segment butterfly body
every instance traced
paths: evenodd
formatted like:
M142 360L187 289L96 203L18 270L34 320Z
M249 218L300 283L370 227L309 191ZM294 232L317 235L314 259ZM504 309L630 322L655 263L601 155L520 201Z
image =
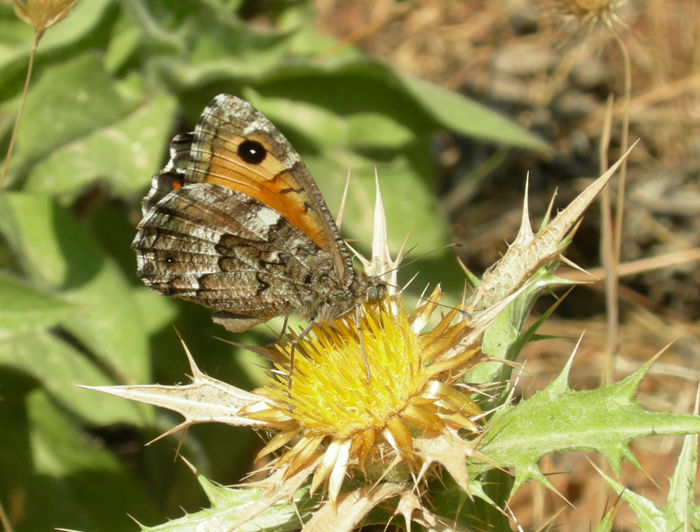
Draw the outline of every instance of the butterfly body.
M244 101L229 95L219 95L205 109L193 134L177 135L171 144L171 158L167 166L152 178L151 190L142 203L143 217L132 245L137 253L137 273L144 282L158 293L183 298L221 311L214 319L231 331L242 331L277 316L297 316L310 321L329 322L342 317L362 302L380 300L386 292L385 282L354 269L350 254L316 185L297 154L288 142L265 117Z

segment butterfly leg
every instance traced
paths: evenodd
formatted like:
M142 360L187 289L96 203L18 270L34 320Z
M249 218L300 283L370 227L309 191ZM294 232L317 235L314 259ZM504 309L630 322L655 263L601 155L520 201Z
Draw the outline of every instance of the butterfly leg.
M291 393L292 383L293 380L294 362L295 353L297 344L311 331L315 323L316 322L312 321L304 328L300 334L290 341L290 353L289 372L289 376L288 387L289 393ZM285 326L286 324L286 317L285 319Z
M288 316L285 315L282 327L278 336L275 343L282 345L282 340L285 335L288 323Z

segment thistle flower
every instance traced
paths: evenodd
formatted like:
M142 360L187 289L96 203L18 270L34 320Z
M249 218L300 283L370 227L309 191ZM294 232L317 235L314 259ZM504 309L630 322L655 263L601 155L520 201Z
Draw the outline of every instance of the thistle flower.
M268 385L248 393L201 373L189 353L193 383L185 386L129 386L93 388L109 393L180 412L186 419L167 434L196 423L219 422L256 428L272 435L259 456L275 455L263 480L243 485L238 491L254 493L224 505L219 502L235 490L213 496L221 511L200 519L216 519L211 528L233 530L247 523L251 530L263 525L255 520L299 497L299 488L308 483L310 492L322 492L311 516L303 515L305 532L326 530L349 531L358 526L371 510L391 498L395 513L430 529L459 530L458 523L432 513L422 495L426 480L445 470L465 494L470 494L469 465L481 465L482 471L498 466L477 449L485 436L496 437L480 425L481 410L474 398L475 391L461 382L463 376L480 362L481 342L485 330L522 290L540 266L559 257L562 241L616 169L616 164L535 236L532 232L525 212L520 233L499 264L488 272L469 304L447 311L431 329L427 324L440 305L441 294L438 288L411 313L407 313L396 288L392 288L384 302L364 305L357 312L328 325L314 325L309 332L277 345L254 350L275 363ZM378 193L372 261L363 261L370 275L384 275L390 287L395 287L396 263L388 255L386 224ZM473 494L489 501L484 491ZM295 355L293 367L290 361L293 348ZM303 507L309 508L308 492Z
M464 439L463 432L478 434L480 429L475 420L482 412L459 379L478 359L479 344L461 344L470 330L468 315L455 308L447 312L430 331L424 331L442 296L438 288L409 315L396 291L395 274L399 260L392 261L388 253L386 225L378 189L372 262L363 261L370 274L389 277L389 296L380 304L365 303L357 312L329 325L315 325L308 334L293 338L284 344L256 350L274 363L276 377L269 380L269 386L253 391L262 399L239 410L241 416L276 428L276 434L260 452L259 457L279 453L271 464L272 476L260 484L272 492L285 493L284 483L297 484L300 470L306 478L311 477L311 493L324 485L329 507L334 510L325 515L324 524L339 530L341 515L338 506L353 501L354 513L350 528L357 525L372 508L386 498L398 496L413 503L404 505L404 516L409 523L415 511L424 519L430 514L414 496L418 484L440 463L446 467L464 490L468 491L466 458L479 458L476 448L478 438ZM313 519L319 519L323 512L318 512Z
M291 376L289 361L291 347L287 346L266 349L267 356L276 360L277 379L271 379L270 386L256 391L264 400L241 411L242 415L261 421L274 421L281 430L258 455L263 456L279 450L293 440L293 444L274 461L274 469L284 468L286 474L291 474L311 464L319 453L323 456L313 471L312 492L329 478L328 498L335 506L344 478L354 466L376 481L391 468L404 463L413 474L423 473L432 460L440 460L424 448L425 439L443 438L462 447L462 458L475 455L473 442L463 441L457 432L463 429L478 433L478 426L471 418L482 413L468 391L455 382L478 351L478 347L456 348L467 332L463 317L455 310L449 311L431 331L421 334L425 319L437 308L440 296L437 290L409 316L400 300L394 303L388 299L380 306L365 304L358 322L352 317L343 318L331 326L315 326L313 332L300 339L294 348L301 356L296 357ZM362 357L366 358L371 377L368 381Z

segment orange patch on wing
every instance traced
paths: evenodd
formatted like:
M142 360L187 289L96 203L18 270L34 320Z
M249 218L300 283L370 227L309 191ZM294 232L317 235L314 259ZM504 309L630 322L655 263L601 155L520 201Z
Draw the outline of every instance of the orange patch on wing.
M220 138L218 142L212 146L209 163L209 172L204 182L218 184L243 193L265 204L286 218L307 236L320 248L331 253L334 238L326 228L321 213L312 207L317 203L314 198L310 198L305 190L304 185L291 169L287 168L269 152L263 162L256 165L245 162L237 154L237 147L245 138L231 135L231 138Z

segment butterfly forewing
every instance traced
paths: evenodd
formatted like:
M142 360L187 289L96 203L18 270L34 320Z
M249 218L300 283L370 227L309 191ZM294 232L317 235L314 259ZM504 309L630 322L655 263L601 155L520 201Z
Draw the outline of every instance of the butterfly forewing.
M337 274L349 283L352 279L346 279L346 273L352 269L350 256L325 203L316 185L302 161L286 139L265 117L246 102L228 95L219 95L204 111L195 130L195 141L192 148L192 160L187 177L189 181L217 184L240 191L260 201L282 215L306 235L320 248L334 255ZM245 159L249 152L240 149L248 147L259 144L265 155L261 161L253 163Z

